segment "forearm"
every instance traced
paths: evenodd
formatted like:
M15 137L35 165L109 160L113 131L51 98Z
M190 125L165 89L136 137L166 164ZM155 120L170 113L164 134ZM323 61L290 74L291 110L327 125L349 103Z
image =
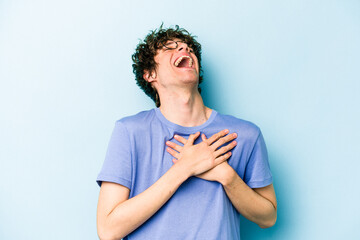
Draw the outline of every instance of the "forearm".
M153 215L168 201L178 188L188 177L183 170L175 166L175 165L167 171L162 177L142 193L119 204L109 213L103 226L104 239L120 239L127 235L140 226Z
M276 202L274 203L270 200L262 196L249 187L240 177L235 170L231 168L221 182L227 195L234 206L240 214L259 225L260 227L265 228L270 227L274 225L277 217Z

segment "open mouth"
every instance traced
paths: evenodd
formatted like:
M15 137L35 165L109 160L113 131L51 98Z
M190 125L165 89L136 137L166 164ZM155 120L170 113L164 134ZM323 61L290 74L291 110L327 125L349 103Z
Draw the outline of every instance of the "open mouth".
M175 62L174 65L177 67L181 68L192 67L193 65L193 61L191 57L186 55L182 55L184 56L180 56Z

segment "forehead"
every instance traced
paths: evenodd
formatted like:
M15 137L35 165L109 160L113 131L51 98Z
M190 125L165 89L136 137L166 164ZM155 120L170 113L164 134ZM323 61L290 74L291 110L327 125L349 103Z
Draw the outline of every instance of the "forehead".
M172 39L168 39L164 42L175 41L184 41L184 40L177 38L170 38Z

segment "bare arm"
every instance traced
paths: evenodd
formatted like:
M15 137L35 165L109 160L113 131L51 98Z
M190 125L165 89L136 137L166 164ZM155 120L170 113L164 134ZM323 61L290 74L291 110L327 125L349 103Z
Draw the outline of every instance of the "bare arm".
M230 157L230 153L224 154L216 151L205 144L201 144L193 145L194 140L199 136L199 132L190 136L187 143L183 148L183 161L179 164L174 165L156 182L142 193L128 200L129 194L129 189L116 183L111 183L103 182L101 188L99 198L97 214L97 222L98 234L101 240L107 240L120 239L132 232L159 210L170 198L184 181L191 176L197 175L209 170L221 163L225 161ZM223 131L211 140L216 142L228 133L228 131ZM225 151L231 150L234 146Z
M101 188L99 198L97 214L97 218L98 234L101 240L121 239L140 226L163 206L175 192L178 188L187 178L186 173L181 169L174 166L167 172L156 182L146 190L140 194L128 200L129 193L129 189L118 184L114 183L103 182Z
M256 223L262 228L267 228L272 226L275 224L277 217L277 203L274 188L272 184L268 186L262 188L258 188L252 189L245 183L231 166L226 163L222 163L227 167L224 167L224 176L222 180L218 180L222 183L227 195L234 206L243 216L252 221Z
M198 175L196 177L211 181L217 181L222 184L230 200L239 213L248 219L258 224L262 228L272 227L275 224L277 216L277 203L274 188L272 184L263 188L258 188L252 189L243 182L243 181L233 168L225 161L208 171ZM183 150L181 146L176 144L167 145L173 149L168 150L176 159L173 160L175 165L181 162L179 153ZM178 138L179 142L186 144L187 140L183 138ZM211 144L208 140L204 134L202 138L204 142ZM221 146L214 142L213 146L217 148ZM228 135L221 140L224 140L231 137Z

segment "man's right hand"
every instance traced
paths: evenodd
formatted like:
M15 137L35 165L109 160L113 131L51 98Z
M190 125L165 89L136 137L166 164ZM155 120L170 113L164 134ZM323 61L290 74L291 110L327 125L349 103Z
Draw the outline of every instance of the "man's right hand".
M228 134L229 130L225 129L215 134L208 139L204 138L202 142L198 144L194 145L194 141L200 136L199 132L190 135L188 139L186 139L178 135L175 135L174 138L185 146L181 146L173 142L167 141L166 144L168 146L167 151L176 159L172 160L181 167L188 173L188 177L198 175L203 173L215 167L228 159L231 155L230 150L236 146L236 141L234 141L225 146L218 148L222 145L231 141L237 137L237 133Z

